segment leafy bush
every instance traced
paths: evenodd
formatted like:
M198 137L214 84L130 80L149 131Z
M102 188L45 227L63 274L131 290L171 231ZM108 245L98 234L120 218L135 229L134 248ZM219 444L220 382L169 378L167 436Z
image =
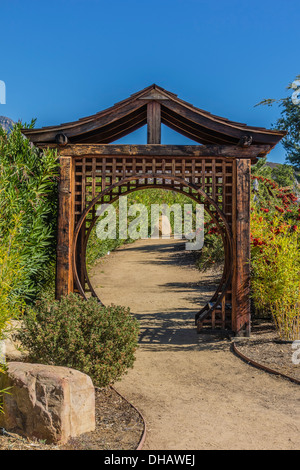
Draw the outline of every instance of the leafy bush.
M285 340L293 340L300 339L300 240L298 226L286 223L283 213L262 216L258 211L252 210L251 240L251 261L252 273L251 277L252 293L255 305L260 311L269 311L272 315L280 337Z
M128 368L133 366L139 328L137 320L131 316L129 309L114 305L107 307L102 306L95 298L84 300L76 294L71 294L60 301L50 301L44 300L37 302L35 312L28 315L24 318L25 327L20 333L19 338L24 346L29 352L29 360L40 363L74 368L89 375L97 386L105 386L117 380Z
M263 158L260 158L256 164L252 166L251 171L252 175L262 177L266 179L271 179L281 187L286 187L294 185L296 180L296 174L293 166L286 164L279 164L272 168L267 165L267 157Z
M253 181L256 177L259 184L256 193L256 198L252 200L251 215L251 261L252 265L251 276L252 294L255 310L261 316L272 316L274 320L280 336L284 339L295 339L299 338L300 288L300 234L299 229L300 211L298 197L289 189L281 189L277 183L270 179L262 176L252 176Z
M16 218L14 227L7 236L0 239L0 354L1 352L1 343L5 338L5 334L10 321L19 317L23 311L24 307L24 302L19 298L17 290L22 281L23 273L20 264L20 260L17 252L14 251L16 239L16 234L18 226L18 221ZM0 390L0 413L3 412L2 401L2 397L4 393L7 393L7 390ZM0 362L0 374L5 371L5 364Z
M292 186L295 184L296 178L294 168L290 165L284 164L282 164L272 169L272 177L280 187L285 187Z
M55 242L56 222L58 165L57 154L53 151L47 151L43 152L33 146L21 133L21 124L16 124L9 136L0 126L0 238L8 237L10 233L14 228L14 218L19 217L18 229L15 237L14 250L20 260L23 274L22 281L18 287L20 296L28 301L33 301L47 281L54 264L56 240Z
M97 237L96 231L96 227L94 227L91 232L88 240L86 257L87 259L87 265L91 266L100 258L104 256L109 252L114 250L120 246L121 246L123 241L118 238L116 239L110 239L102 240Z
M17 224L9 235L0 239L0 342L3 338L3 334L8 322L12 319L18 317L24 308L24 304L20 298L19 299L18 290L19 286L23 278L23 272L20 265L21 263L18 254L15 250L17 226Z
M224 262L225 257L224 250L224 246L222 238L213 220L211 220L204 223L205 227L205 242L200 255L196 263L198 269L204 271L210 268L214 265L219 266Z

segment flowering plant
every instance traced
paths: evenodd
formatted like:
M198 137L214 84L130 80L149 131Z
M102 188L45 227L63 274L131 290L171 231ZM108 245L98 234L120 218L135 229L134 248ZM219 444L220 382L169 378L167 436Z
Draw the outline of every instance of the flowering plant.
M300 256L299 243L300 239L298 226L286 220L285 211L278 211L275 207L276 214L274 211L266 213L261 211L259 207L253 206L251 213L251 277L252 295L256 308L262 311L267 311L271 313L281 338L287 340L299 339L300 329Z

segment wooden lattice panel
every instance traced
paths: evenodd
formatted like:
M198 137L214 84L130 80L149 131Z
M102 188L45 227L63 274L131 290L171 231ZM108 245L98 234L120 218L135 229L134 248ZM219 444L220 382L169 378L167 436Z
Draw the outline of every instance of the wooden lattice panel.
M232 196L233 174L233 161L224 159L206 158L188 160L184 158L158 158L106 157L95 157L75 158L75 215L77 221L94 198L107 188L127 178L141 174L150 176L138 178L116 188L111 193L111 197L105 196L99 203L107 202L115 194L122 194L126 185L126 191L141 189L150 185L178 190L188 194L194 192L175 179L167 179L167 175L183 180L202 189L206 195L215 201L226 216L228 223L232 224ZM163 173L164 177L152 177Z
M212 200L214 201L225 216L228 226L232 227L233 213L233 205L234 161L224 158L163 158L159 157L153 158L140 157L108 156L104 157L94 156L75 158L75 226L86 211L97 197L97 202L87 214L81 228L79 250L77 257L78 271L81 283L85 291L93 291L88 279L85 264L85 251L90 231L97 218L96 212L99 205L114 200L123 194L149 187L177 191L192 197L200 203L203 203L212 216L218 219L218 213L205 197L197 192L198 187ZM231 285L227 285L226 293L222 301L201 323L201 327L228 328L231 320L231 302L232 292ZM215 296L216 300L224 288L224 284L226 280L226 269ZM228 247L224 246L225 250L225 259ZM194 187L187 187L187 183Z

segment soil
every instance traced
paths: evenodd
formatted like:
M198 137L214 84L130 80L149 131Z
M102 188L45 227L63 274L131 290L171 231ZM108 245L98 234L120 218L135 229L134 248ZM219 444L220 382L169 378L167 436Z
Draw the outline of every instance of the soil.
M201 273L195 267L195 253L185 252L183 241L167 240L140 240L131 245L125 245L101 260L90 274L93 285L102 301L107 305L111 303L128 306L141 323L140 344L133 369L111 388L97 389L97 428L94 433L90 433L70 442L64 447L48 446L40 442L31 442L16 436L0 436L0 450L9 449L47 450L52 449L134 449L138 446L143 430L143 423L137 411L113 389L118 391L142 412L147 428L144 450L189 450L216 449L223 450L272 449L279 450L300 450L300 399L299 386L279 377L251 367L232 353L232 338L214 334L197 334L194 324L194 315L212 295L220 277L220 268ZM251 339L240 340L236 345L247 356L279 371L299 377L299 367L291 364L292 346L275 343L276 334L270 323L253 324L253 333Z
M0 450L135 450L138 446L144 430L144 423L139 413L122 397L111 387L96 389L96 428L94 432L84 434L77 438L73 438L66 444L62 446L47 444L41 441L31 440L26 439L16 434L0 432Z
M246 340L241 340L236 343L237 349L246 357L275 371L300 381L300 366L293 363L292 358L294 351L291 343L280 342L275 328L272 323L265 320L256 320L252 326L252 333L250 338Z
M231 339L215 335L197 334L194 324L194 315L211 296L219 278L219 272L213 271L202 273L195 268L193 253L187 253L181 240L138 240L132 245L125 245L104 258L90 273L93 285L104 304L113 303L130 307L132 312L141 323L140 347L137 352L135 365L122 380L115 385L116 389L140 410L147 424L147 432L144 450L228 449L300 449L300 390L298 385L250 366L232 353Z

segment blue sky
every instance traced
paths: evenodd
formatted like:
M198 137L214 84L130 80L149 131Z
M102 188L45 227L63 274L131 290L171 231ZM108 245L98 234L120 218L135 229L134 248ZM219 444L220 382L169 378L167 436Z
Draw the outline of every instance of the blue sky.
M72 121L99 111L151 84L156 83L196 106L229 119L257 126L270 127L278 118L280 111L277 107L253 107L264 98L279 98L289 95L286 87L300 72L300 5L299 1L259 0L217 0L213 1L193 0L109 0L38 0L0 0L0 28L1 46L0 77L6 84L6 104L0 104L0 114L27 122L36 117L38 127ZM185 144L187 139L163 128L163 143ZM145 143L146 133L143 128L135 134L121 140L125 143ZM284 151L280 145L270 153L270 161L284 162Z

